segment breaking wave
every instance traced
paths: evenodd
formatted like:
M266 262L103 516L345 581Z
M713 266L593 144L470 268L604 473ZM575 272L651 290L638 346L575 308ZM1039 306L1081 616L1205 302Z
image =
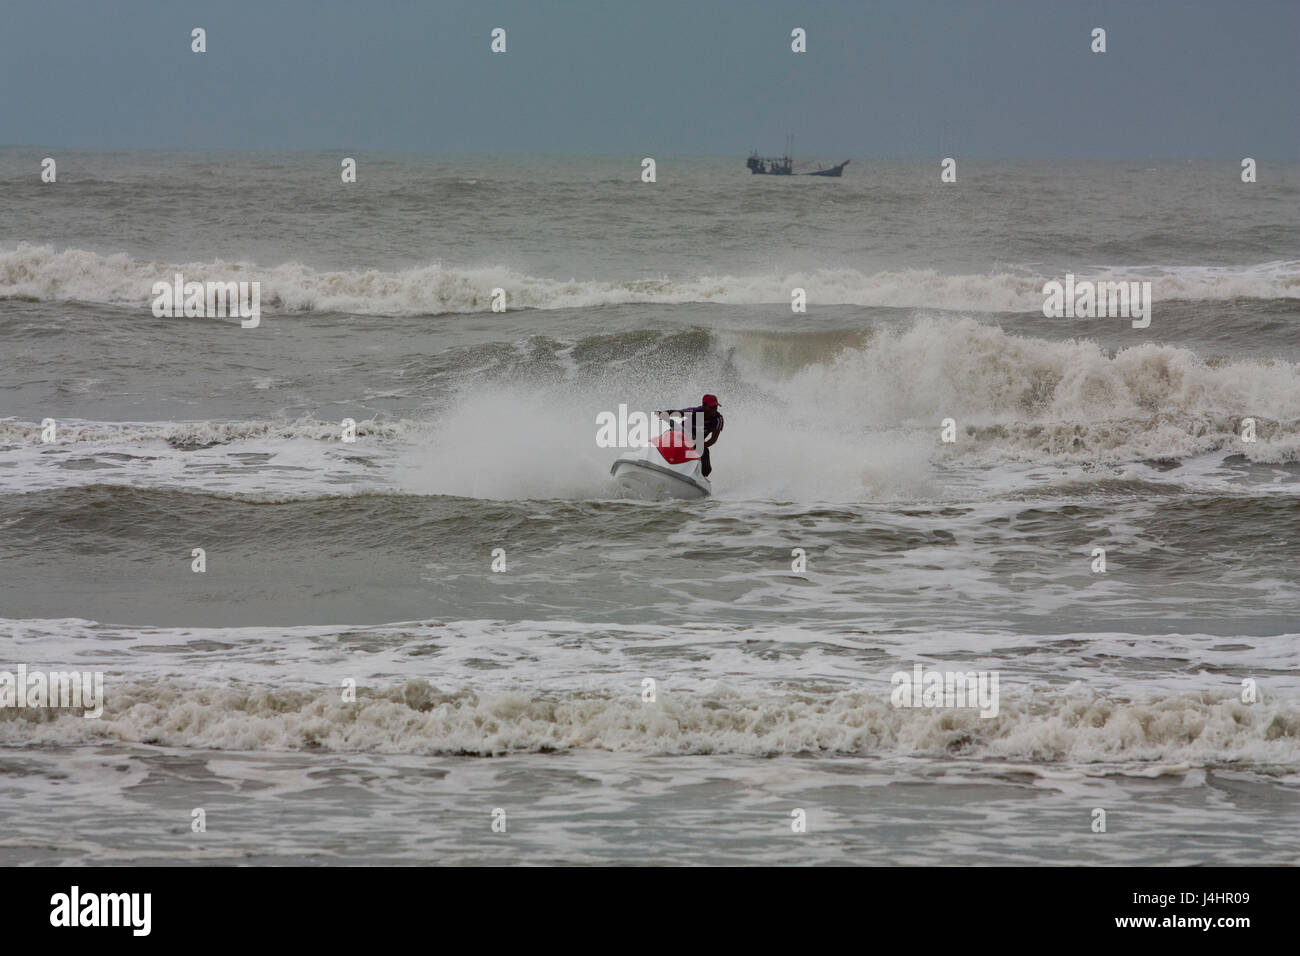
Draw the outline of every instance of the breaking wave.
M1241 761L1293 766L1300 743L1300 713L1292 703L1264 700L1249 706L1230 696L1187 694L1127 700L1091 693L1058 692L1002 701L998 716L984 718L974 709L910 709L893 707L885 695L862 692L814 695L754 695L721 688L707 693L661 694L656 704L644 704L636 694L613 697L590 692L535 696L524 691L490 694L467 688L448 692L416 680L377 689L358 688L356 703L342 703L338 689L201 688L164 681L122 686L107 693L102 717L92 720L70 711L0 708L0 740L6 745L94 743L100 741L247 751L306 751L492 755L519 752L597 750L662 754L772 754L813 753L868 755L929 754L1068 762L1154 761L1199 764Z
M1109 353L1093 341L1052 341L1016 335L972 319L919 317L910 327L844 336L816 334L803 343L795 333L778 342L772 333L624 333L600 338L599 362L560 368L556 356L576 351L571 343L552 341L527 357L551 371L531 377L514 350L498 363L471 361L431 409L406 419L358 422L356 451L378 452L396 486L411 492L494 499L610 497L608 469L618 450L596 447L597 414L615 412L621 403L641 412L691 400L707 389L720 394L728 423L716 455L720 493L732 498L796 500L881 500L926 495L937 462L1123 463L1182 460L1215 454L1267 465L1300 461L1300 365L1278 359L1207 360L1187 348L1150 343ZM156 423L60 422L57 445L42 446L39 423L0 419L0 454L23 460L66 483L68 473L59 468L59 446L104 456L162 442L181 454L223 446L282 456L270 464L292 464L272 490L342 464L318 458L340 441L339 423L314 420ZM645 373L657 351L680 349L682 338L698 345L691 363L661 362L661 372ZM644 375L610 371L632 353ZM944 419L955 422L956 443L940 442ZM1243 440L1246 419L1253 419L1254 441ZM289 440L299 440L294 460L287 459Z
M848 268L756 276L706 275L685 279L664 277L614 281L544 278L523 274L504 267L456 268L436 263L406 270L318 271L296 262L269 267L245 262L167 263L24 243L0 253L0 298L87 302L146 308L152 301L152 285L182 273L187 281L260 281L262 310L280 312L338 312L367 315L445 314L491 311L494 287L507 290L510 308L573 309L636 303L677 304L703 302L737 305L789 303L792 287L806 288L811 303L906 308L929 308L987 312L1038 312L1043 306L1043 283L1058 276L1002 274L980 275L944 275L925 269L867 274ZM1078 279L1151 279L1156 300L1300 299L1300 261L1280 261L1242 267L1152 267L1080 271Z
M845 430L856 422L885 427L937 427L941 419L953 418L960 436L954 451L994 452L1015 457L1054 459L1183 457L1227 448L1259 461L1295 460L1300 447L1300 365L1278 359L1206 360L1187 348L1149 343L1109 353L1090 339L1056 342L1016 335L972 320L923 317L903 331L880 330L865 347L842 349L833 357L792 370L771 388L789 404L815 409ZM1255 419L1256 442L1241 441L1243 419Z
M321 441L340 441L340 423L305 419L291 422L256 421L240 422L164 422L130 423L108 422L60 422L57 433L57 444L99 443L140 444L163 442L180 451L207 448L241 441L302 439ZM36 444L42 441L40 423L0 419L0 444ZM370 438L391 439L409 434L415 422L396 422L358 421L354 432L358 439Z

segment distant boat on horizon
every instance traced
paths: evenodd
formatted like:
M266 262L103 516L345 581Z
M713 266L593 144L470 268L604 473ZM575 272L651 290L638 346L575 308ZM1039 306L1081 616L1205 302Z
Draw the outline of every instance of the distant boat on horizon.
M747 159L747 167L753 175L807 175L840 178L844 169L851 160L846 160L837 165L812 171L796 173L793 168L792 151L793 136L787 136L785 155L778 157L760 157L755 149Z

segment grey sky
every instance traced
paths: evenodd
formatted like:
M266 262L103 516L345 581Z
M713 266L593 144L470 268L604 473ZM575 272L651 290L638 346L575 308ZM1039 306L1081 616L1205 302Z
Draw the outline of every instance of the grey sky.
M296 2L237 0L5 0L0 11L0 144L41 146L512 152L660 155L779 153L786 132L795 134L797 154L833 159L867 156L1298 158L1300 154L1300 0L926 1L792 3L773 0L499 0L324 0ZM790 30L807 29L809 53L790 53ZM489 53L490 30L507 29L508 53ZM190 29L207 29L208 53L190 53ZM1106 28L1108 53L1090 53L1090 31Z

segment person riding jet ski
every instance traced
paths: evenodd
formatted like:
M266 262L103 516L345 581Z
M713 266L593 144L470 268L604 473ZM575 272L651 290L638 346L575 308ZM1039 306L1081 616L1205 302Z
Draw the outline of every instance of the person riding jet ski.
M704 394L701 405L680 409L659 411L655 413L662 416L682 416L684 433L698 446L696 428L700 429L699 439L703 440L701 459L701 474L707 478L711 472L709 449L717 440L724 426L724 416L718 411L719 405L717 397L712 394Z

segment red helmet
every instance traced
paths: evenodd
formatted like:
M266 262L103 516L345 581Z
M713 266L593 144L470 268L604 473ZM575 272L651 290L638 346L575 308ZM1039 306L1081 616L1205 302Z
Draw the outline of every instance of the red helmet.
M717 407L720 405L716 396L712 394L705 394L702 399L702 403L704 406Z

